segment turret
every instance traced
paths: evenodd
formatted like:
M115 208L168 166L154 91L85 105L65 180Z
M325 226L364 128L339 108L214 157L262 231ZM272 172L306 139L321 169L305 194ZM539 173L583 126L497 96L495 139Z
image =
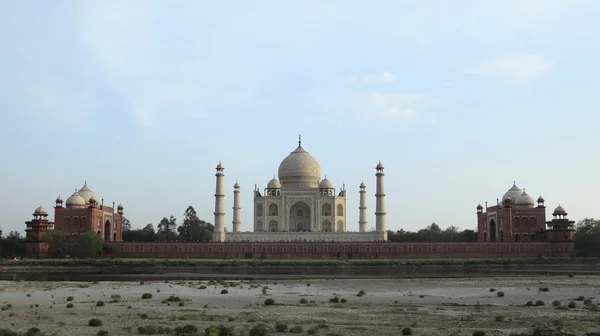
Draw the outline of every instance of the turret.
M575 222L568 219L567 217L568 213L560 204L552 213L553 217L551 221L546 222L549 228L547 231L548 241L553 242L570 242L574 241L575 226Z
M213 235L213 242L225 242L224 220L225 210L224 200L225 196L224 189L224 167L220 161L216 169L216 181L215 204L215 213L214 211L215 220L214 218L215 227Z
M49 221L48 220L48 213L41 205L33 212L33 219L26 222L26 255L29 257L48 257L48 243L44 242L44 236L47 231L54 228L54 223Z
M240 226L241 222L240 211L241 208L240 203L240 186L237 181L234 185L234 190L233 211L233 232L240 232Z
M364 182L361 182L360 187L359 196L360 194L359 203L359 232L363 233L366 232L367 228L367 214L366 209L367 211L366 189Z
M384 179L384 167L380 161L376 167L376 195L375 193L376 201L376 213L375 211L376 219L376 231L382 233L387 237L386 228L385 218L386 214L385 209L385 202Z

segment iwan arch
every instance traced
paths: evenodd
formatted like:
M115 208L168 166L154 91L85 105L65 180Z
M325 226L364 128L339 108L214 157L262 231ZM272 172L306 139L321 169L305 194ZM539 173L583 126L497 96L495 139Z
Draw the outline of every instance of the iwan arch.
M224 167L220 162L216 169L215 222L214 242L368 242L387 241L387 234L385 225L384 184L384 167L380 162L376 168L377 187L376 196L376 231L367 232L366 209L366 186L362 182L360 186L359 232L349 232L346 228L347 221L346 210L346 190L344 185L338 192L330 180L322 178L320 164L302 146L300 138L297 148L282 161L278 170L278 179L274 177L262 191L256 186L254 190L253 223L254 232L240 232L240 186L237 182L234 186L233 224L233 232L225 232L224 218L225 212L224 195Z

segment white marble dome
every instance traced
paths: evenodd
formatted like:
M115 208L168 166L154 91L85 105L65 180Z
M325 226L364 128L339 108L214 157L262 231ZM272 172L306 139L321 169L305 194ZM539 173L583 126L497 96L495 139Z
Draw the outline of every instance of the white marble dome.
M319 182L321 177L321 168L317 160L314 158L299 145L297 149L290 153L281 163L278 170L279 179L282 185L290 184L294 184L298 187L303 188L317 188Z
M554 215L562 215L566 216L567 214L565 208L560 205L558 207L554 209L553 214Z
M47 216L48 214L47 210L45 210L41 205L37 208L36 208L33 215L36 216Z
M86 204L89 204L89 200L92 198L94 198L97 202L98 198L94 193L87 185L87 183L85 183L83 187L77 192L84 200Z
M523 207L531 207L531 208L535 207L535 201L533 197L528 194L524 191L523 192L517 199L516 198L515 205Z
M281 187L281 185L279 181L274 177L268 182L267 187L269 189L280 189Z
M319 188L322 189L334 189L334 186L332 182L326 178L324 178L319 184Z
M83 207L85 207L86 203L86 202L82 196L76 191L66 200L66 206L70 208Z

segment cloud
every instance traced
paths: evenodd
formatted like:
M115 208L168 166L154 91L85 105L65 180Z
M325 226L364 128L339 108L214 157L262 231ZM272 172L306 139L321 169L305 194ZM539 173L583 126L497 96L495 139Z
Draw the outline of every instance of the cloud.
M353 100L351 104L352 109L362 118L373 120L401 121L410 122L420 119L421 113L441 102L437 99L423 95L403 94L389 93L373 92Z
M490 79L504 82L513 85L527 85L531 84L537 79L541 77L550 71L555 64L542 54L530 53L532 54L525 54L483 62L467 70L468 73L480 75Z
M369 84L390 83L395 82L397 78L395 74L386 71L376 74L368 74L360 76L350 76L345 79L345 82L349 84Z

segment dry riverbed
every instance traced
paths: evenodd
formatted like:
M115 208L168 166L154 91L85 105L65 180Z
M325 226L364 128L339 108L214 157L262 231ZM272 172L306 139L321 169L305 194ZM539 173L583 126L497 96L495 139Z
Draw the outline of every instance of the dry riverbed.
M291 327L299 325L303 331L297 335L315 334L320 335L401 335L402 327L410 327L415 335L472 335L475 330L484 330L486 335L508 335L512 333L531 331L532 327L543 326L578 334L600 330L600 280L597 276L577 276L573 277L561 276L547 277L447 279L318 280L310 281L241 281L213 283L204 281L100 282L0 282L0 327L22 332L34 326L45 332L60 335L96 335L99 330L107 330L109 335L127 335L138 334L138 327L151 325L173 328L190 324L196 326L202 335L208 326L221 324L233 327L240 335L248 335L251 328L261 322L273 328L276 322L284 322ZM103 326L89 327L88 321L94 318L101 320ZM275 305L264 305L265 299L274 299ZM144 293L151 293L153 298L141 299ZM560 301L559 308L553 307L553 301ZM571 302L575 302L575 308L566 307ZM535 306L536 301L543 301L544 305ZM337 296L340 302L329 302ZM97 301L103 301L105 305L97 306ZM534 306L525 306L529 300ZM362 290L364 295L356 296Z

